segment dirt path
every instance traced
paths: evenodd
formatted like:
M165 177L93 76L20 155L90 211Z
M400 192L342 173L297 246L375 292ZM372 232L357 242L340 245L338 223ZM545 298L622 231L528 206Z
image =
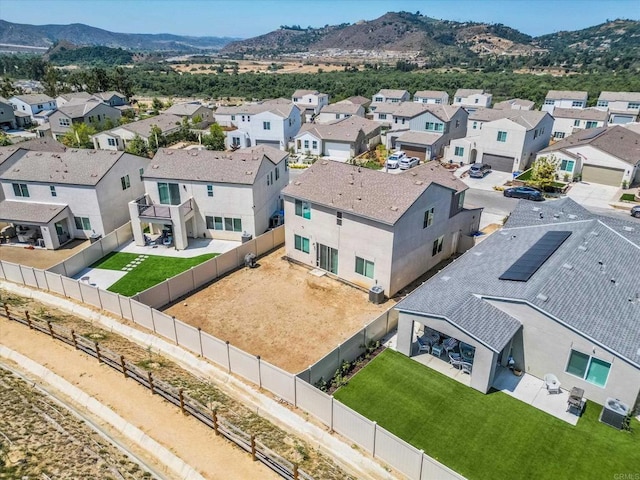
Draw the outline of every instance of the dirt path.
M116 372L68 346L0 317L0 343L38 362L95 398L160 443L168 448L208 479L275 479L280 478L261 464L252 462L248 455L215 435L212 431L191 417L185 417L177 409ZM93 419L97 424L109 431L121 442L150 464L163 471L164 467L146 453L99 420Z

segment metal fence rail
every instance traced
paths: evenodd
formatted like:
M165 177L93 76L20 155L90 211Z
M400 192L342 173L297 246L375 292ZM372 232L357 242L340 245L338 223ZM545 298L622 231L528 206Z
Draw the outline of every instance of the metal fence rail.
M314 480L309 474L298 468L297 464L288 461L269 449L253 435L248 434L223 417L217 414L216 410L208 409L196 400L184 394L182 389L178 389L159 379L154 379L151 371L144 370L125 360L124 356L102 347L96 342L81 336L76 335L74 331L54 324L50 321L41 319L25 311L23 315L11 311L8 305L4 303L0 312L0 316L27 326L32 329L50 336L54 339L61 341L95 358L100 362L122 373L126 378L130 378L177 407L185 414L191 415L223 437L251 455L253 460L260 462L285 479L294 480L304 479Z

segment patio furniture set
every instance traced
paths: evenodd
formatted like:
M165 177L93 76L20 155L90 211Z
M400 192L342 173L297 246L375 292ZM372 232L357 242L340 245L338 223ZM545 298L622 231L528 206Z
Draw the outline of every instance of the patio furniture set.
M441 341L441 334L425 327L423 335L417 337L419 352L423 352L430 353L439 358L442 356L443 352L448 356L450 365L466 373L471 374L475 348L452 337L448 337Z
M574 413L578 416L581 416L584 405L584 389L577 387L573 387L569 393L567 404L567 412ZM545 374L543 379L545 387L549 394L561 394L561 383L554 374Z

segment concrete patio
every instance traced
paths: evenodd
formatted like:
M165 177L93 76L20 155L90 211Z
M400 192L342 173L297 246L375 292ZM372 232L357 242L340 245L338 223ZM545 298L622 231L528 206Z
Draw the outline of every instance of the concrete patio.
M205 254L214 253L222 254L239 246L242 243L238 241L231 241L203 238L194 239L189 237L188 247L183 250L177 250L172 246L165 246L161 244L153 246L138 246L131 242L117 251L121 252L130 253L141 255L154 255L183 258L190 258Z

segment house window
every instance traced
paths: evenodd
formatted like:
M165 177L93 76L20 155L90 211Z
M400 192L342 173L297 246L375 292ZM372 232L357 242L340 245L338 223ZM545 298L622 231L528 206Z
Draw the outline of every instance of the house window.
M428 227L432 225L434 220L435 207L432 207L425 212L423 222L423 229Z
M507 136L507 132L503 131L498 131L497 137L497 141L500 142L506 142Z
M567 373L574 375L587 381L588 382L600 387L604 387L607 381L608 375L610 370L611 364L607 362L572 349L566 369Z
M207 216L205 217L206 223L206 228L208 229L219 230L223 230L223 221L222 217L217 217Z
M477 123L475 120L472 125L472 129L477 129Z
M640 109L640 102L629 102L628 105L628 109L631 109L636 110Z
M455 103L460 103L462 102L462 98L460 97L455 97Z
M208 197L212 197L214 196L213 189L213 185L207 185L207 195Z
M27 184L13 183L12 185L14 192L15 196L20 197L30 197Z
M572 101L572 107L581 107L583 106L583 102L581 101Z
M534 139L536 139L539 135L539 131L540 130L536 129L534 131Z
M139 168L139 176L141 182L143 180L144 168Z
M379 119L382 120L386 120L387 118L387 114L379 113L378 116Z
M391 101L391 103L399 103L400 101L400 100L396 98L392 98Z
M294 235L294 247L295 249L303 252L304 253L309 253L310 249L309 239L298 235Z
M552 99L548 99L546 100L545 100L544 104L547 105L555 105L555 101Z
M309 140L304 140L304 147L305 149L309 149Z
M270 130L270 122L264 121L263 124L263 130Z
M308 202L303 201L299 200L295 200L295 214L296 216L300 216L306 219L310 219L311 215L311 210L310 203Z
M438 253L442 252L444 236L440 236L433 242L432 255L433 256L437 255Z
M456 119L455 124L455 128L458 128L460 125L460 120L458 119Z
M121 182L122 190L126 190L126 189L130 188L130 180L129 175L127 175L122 177L121 178Z
M442 99L436 99L435 102L435 104L442 104Z
M42 108L43 110L43 105L37 105L37 109L41 110Z
M384 98L382 97L375 97L374 101L377 102L383 102L384 100Z
M477 97L474 102L476 104L480 103L479 102L479 100Z
M289 169L289 162L288 158L286 159L285 160L285 164L284 162L285 167L285 171L288 171Z
M608 101L600 100L598 100L597 105L599 107L608 107Z
M463 207L465 198L465 193L464 191L458 194L458 208L460 211Z
M116 139L112 138L108 138L107 141L109 146L117 146L117 142Z
M557 139L561 139L565 137L565 133L563 132L554 132L553 136Z
M241 218L233 218L225 217L224 220L224 230L228 231L241 232L242 230Z
M276 166L275 171L275 180L278 181L280 175L279 174L279 167Z
M84 231L92 230L91 225L89 218L85 217L75 217L74 215L74 220L76 228L76 229L81 230L86 230Z
M50 188L50 192L52 197L57 197L56 187L53 185L51 185Z
M70 120L67 118L59 118L59 125L62 126L70 126Z
M335 118L338 119L340 118L340 114L338 112L336 115L335 113Z
M456 156L463 157L464 155L464 147L462 147L456 146L454 155Z
M573 126L578 127L580 126L580 120L574 120L574 122Z
M374 262L372 262L356 256L355 263L355 271L359 274L369 278L373 279L374 275Z
M318 146L318 145L317 141L313 140L315 141L312 141L312 148L313 150L317 150Z
M238 137L232 137L232 145L236 147L239 147L240 145L240 138Z
M215 229L214 218L215 217L209 216L205 216L206 226L207 229Z
M342 224L343 215L342 212L336 212L336 224L339 226L343 225Z
M174 205L180 205L180 195L179 184L175 183L170 183L158 182L158 187L159 199L161 204Z
M235 115L231 115L231 121L235 121L236 120L236 116Z
M574 167L575 163L573 160L562 160L560 164L560 170L563 171L573 172Z
M597 126L597 122L595 121L587 121L586 124L586 129L596 128Z

